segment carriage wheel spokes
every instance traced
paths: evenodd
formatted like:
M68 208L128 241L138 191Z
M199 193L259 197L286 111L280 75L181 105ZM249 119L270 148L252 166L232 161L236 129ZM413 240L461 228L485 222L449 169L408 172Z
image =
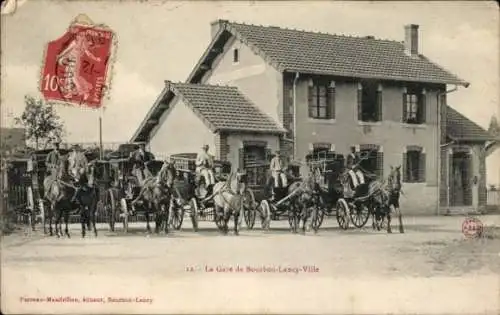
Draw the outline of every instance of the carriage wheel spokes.
M180 230L183 222L185 210L184 211L184 206L177 203L177 201L173 201L171 207L171 209L170 214L171 212L172 227L176 230Z
M350 216L354 226L358 228L361 228L365 226L370 216L370 211L369 209L366 205L362 204L359 206L360 207L356 206L350 211Z
M345 230L349 228L349 224L350 218L348 214L349 212L349 207L345 199L342 198L338 200L337 205L336 218L338 223L341 228Z
M256 206L255 208L256 203L254 195L252 191L248 189L247 189L244 194L244 205L243 214L247 228L250 230L253 229L255 223L256 217Z

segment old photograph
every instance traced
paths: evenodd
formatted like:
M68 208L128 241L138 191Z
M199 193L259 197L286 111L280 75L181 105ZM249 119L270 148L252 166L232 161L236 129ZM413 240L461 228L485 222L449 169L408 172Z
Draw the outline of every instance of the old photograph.
M500 313L500 168L499 25L498 4L487 1L115 1L11 0L2 2L1 29L1 312L7 314L491 314Z

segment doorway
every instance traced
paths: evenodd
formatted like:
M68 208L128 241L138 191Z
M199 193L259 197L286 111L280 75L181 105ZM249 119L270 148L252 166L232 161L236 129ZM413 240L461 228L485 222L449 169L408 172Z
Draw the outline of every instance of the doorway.
M472 162L471 155L467 152L456 152L451 155L450 172L450 206L472 206L472 195L471 176Z

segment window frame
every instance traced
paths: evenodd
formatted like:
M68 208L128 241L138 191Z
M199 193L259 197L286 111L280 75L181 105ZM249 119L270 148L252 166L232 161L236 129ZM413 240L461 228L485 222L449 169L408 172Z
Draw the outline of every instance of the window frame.
M331 80L331 81L325 79L323 80L316 80L310 79L308 89L308 118L312 120L326 121L330 121L335 120L335 96L336 90L335 81ZM324 115L321 115L323 109L324 111Z
M382 110L383 102L383 87L382 82L378 81L372 81L367 80L358 82L358 122L363 123L380 123L383 119L383 114ZM367 105L372 103L365 99L368 88L367 89L368 85L370 88L374 88L374 93L370 99L373 98L374 102L374 108L373 119L369 119L365 118L367 114L365 114L366 112Z
M426 91L425 87L416 85L410 85L405 87L403 93L403 123L411 125L420 125L425 124L426 120L425 113L425 105ZM415 110L413 109L413 105L415 105ZM414 117L409 117L413 114L414 114Z
M407 146L404 155L404 165L403 182L408 183L426 183L426 165L425 167L426 160L426 156L425 152L423 148L419 146Z

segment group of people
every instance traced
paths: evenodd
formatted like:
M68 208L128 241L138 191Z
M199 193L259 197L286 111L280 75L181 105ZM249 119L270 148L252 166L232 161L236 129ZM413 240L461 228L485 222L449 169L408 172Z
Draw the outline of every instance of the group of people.
M205 181L206 186L210 187L215 184L214 167L213 157L208 153L209 149L209 145L204 145L201 150L197 155L195 163L196 167L196 173L200 175ZM146 151L144 143L140 143L138 149L130 154L130 159L134 164L133 173L138 179L141 185L147 177L152 177L145 165L150 161L154 160L154 155ZM68 157L69 168L69 172L76 182L80 184L85 184L81 182L87 169L88 161L81 147L77 145L74 145ZM276 151L270 163L270 170L274 185L274 187L286 187L288 184L288 178L286 172L287 167L285 162L281 155L280 151ZM354 191L359 186L365 183L365 177L359 167L359 158L354 147L352 147L351 152L347 155L346 164L351 182ZM48 155L46 159L47 170L51 173L57 169L61 161L61 157L59 143L55 143L54 148Z

